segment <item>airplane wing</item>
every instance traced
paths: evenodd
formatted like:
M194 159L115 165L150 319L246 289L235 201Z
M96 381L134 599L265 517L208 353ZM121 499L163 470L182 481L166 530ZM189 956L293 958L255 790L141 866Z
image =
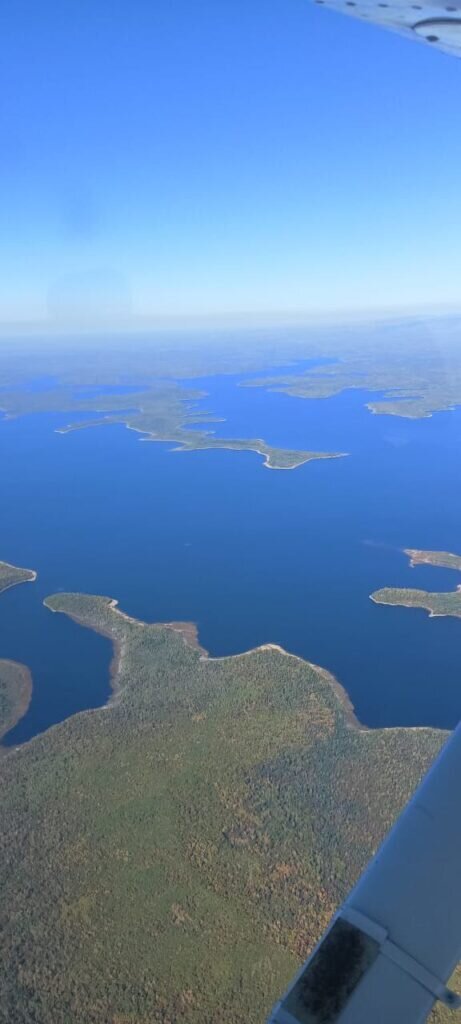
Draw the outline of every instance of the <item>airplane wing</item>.
M316 3L340 12L397 32L409 38L427 43L453 55L461 56L461 3L456 0L446 0L446 2L428 2L424 0L389 0L389 2L377 2L377 0L315 0Z
M425 1021L437 999L453 1010L461 1007L461 998L447 988L447 982L461 956L461 723L448 742L354 889L336 915L324 936L270 1017L270 1024L420 1024Z

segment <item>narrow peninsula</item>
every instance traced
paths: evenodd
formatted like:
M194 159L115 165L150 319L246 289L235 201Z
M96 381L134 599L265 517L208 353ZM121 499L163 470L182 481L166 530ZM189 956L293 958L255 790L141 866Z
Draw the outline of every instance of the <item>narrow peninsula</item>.
M37 577L37 573L32 570L16 567L6 562L0 561L0 593L14 586L22 583L35 581Z
M112 671L113 697L108 706L76 715L3 758L0 776L0 880L4 928L0 933L0 1021L25 1022L37 1015L56 1024L110 1021L251 1024L261 1021L317 938L440 748L446 735L433 729L359 729L330 674L270 644L238 656L212 659L201 649L191 625L143 623L123 613L112 598L60 593L48 598L45 606L111 638L114 648ZM48 936L46 944L35 940L37 934Z
M25 713L29 705L32 693L32 679L29 669L25 666L10 660L0 659L0 741L20 719ZM33 582L37 576L35 571L16 567L0 560L0 594L13 586L26 582ZM4 752L0 748L0 753Z

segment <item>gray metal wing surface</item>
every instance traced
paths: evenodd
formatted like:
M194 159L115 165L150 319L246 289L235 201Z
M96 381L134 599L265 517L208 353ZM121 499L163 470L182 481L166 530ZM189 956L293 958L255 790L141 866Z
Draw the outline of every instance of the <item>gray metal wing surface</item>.
M394 31L411 39L422 42L456 56L461 56L461 4L454 0L446 2L419 0L391 0L387 2L377 2L377 0L313 0L318 4L337 11Z
M422 1024L438 999L450 1009L461 1008L461 999L447 988L448 981L461 956L461 729L459 725L354 889L336 915L321 941L273 1012L270 1024Z

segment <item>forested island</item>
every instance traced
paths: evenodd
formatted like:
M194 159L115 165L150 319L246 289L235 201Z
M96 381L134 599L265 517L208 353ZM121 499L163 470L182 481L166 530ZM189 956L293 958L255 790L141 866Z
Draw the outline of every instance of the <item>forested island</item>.
M45 602L49 609L110 637L114 646L113 697L108 707L78 714L4 757L0 779L0 882L2 890L0 1021L89 1024L162 1022L258 1024L308 951L440 748L445 735L433 729L365 730L355 721L346 697L330 674L271 645L234 657L211 659L199 648L193 628L183 624L151 625L127 617L110 598L58 593Z
M410 588L398 588L386 587L374 592L370 597L374 602L379 604L398 605L406 607L422 608L428 611L431 617L442 616L450 616L461 617L461 585L453 591L445 592L434 592ZM447 552L428 551L413 549L405 549L404 553L410 558L410 564L414 567L424 564L461 571L461 556Z

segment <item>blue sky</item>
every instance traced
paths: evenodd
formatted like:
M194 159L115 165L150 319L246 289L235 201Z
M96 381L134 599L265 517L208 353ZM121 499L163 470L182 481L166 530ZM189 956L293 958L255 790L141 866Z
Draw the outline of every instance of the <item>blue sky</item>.
M0 13L0 124L2 144L0 167L0 321L134 317L205 315L257 311L313 311L458 304L461 295L461 129L460 125L461 63L443 54L299 0L73 0L16 0Z

